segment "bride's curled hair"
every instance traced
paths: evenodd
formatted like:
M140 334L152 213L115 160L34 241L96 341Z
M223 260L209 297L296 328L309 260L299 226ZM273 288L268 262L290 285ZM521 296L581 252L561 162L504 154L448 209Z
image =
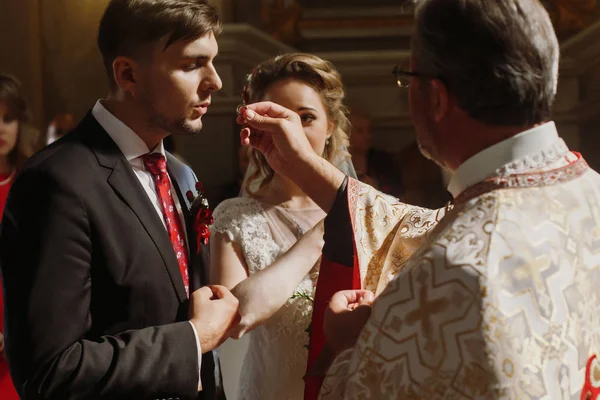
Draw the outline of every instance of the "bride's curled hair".
M343 103L344 91L340 75L331 63L314 55L303 53L288 53L261 63L248 77L248 81L244 91L244 101L248 104L259 102L263 100L268 89L274 83L284 79L293 79L309 86L319 94L327 113L328 121L332 123L334 128L322 155L327 161L337 166L351 157L348 152L349 140L348 134L350 126L347 107ZM250 163L251 173L247 174L242 188L250 195L256 195L272 180L274 173L261 153L254 149L250 149Z

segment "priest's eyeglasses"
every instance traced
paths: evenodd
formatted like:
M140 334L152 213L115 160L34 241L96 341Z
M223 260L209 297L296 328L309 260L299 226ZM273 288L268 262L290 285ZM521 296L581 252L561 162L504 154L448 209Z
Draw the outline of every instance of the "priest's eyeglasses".
M392 72L395 77L397 84L399 88L408 88L410 85L410 77L432 78L421 74L420 73L408 71L402 69L396 64Z

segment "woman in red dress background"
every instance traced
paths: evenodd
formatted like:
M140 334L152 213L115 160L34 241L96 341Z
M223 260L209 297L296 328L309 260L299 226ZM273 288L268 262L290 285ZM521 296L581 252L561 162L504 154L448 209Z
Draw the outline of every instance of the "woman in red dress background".
M28 157L32 155L36 148L37 140L37 132L28 125L31 119L29 111L20 91L20 83L15 79L9 76L0 74L0 216L1 218L9 190L17 172ZM0 296L0 400L18 400L19 397L12 383L4 350L4 332L3 296Z

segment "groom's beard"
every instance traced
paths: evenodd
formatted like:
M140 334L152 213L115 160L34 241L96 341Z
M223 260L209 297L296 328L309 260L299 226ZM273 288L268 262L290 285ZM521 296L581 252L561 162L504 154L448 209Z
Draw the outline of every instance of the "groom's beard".
M196 135L200 133L202 129L202 123L198 126L193 126L190 122L187 117L183 116L173 120L169 120L164 114L158 113L150 113L150 121L152 125L160 128L174 135Z
M157 127L174 135L196 135L201 132L203 125L201 120L191 121L185 114L175 118L170 118L158 110L154 102L153 102L147 97L143 97L143 105L149 118L150 125Z

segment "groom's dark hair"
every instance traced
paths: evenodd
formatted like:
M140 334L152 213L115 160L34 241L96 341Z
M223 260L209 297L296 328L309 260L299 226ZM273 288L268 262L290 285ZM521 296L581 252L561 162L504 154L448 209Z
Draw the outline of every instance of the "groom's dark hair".
M111 0L100 22L98 36L98 46L101 52L112 90L116 88L112 65L115 58L119 56L125 56L137 59L149 58L151 46L163 38L167 38L164 50L172 44L180 40L191 40L201 37L210 32L216 35L221 33L221 24L216 10L204 0Z

